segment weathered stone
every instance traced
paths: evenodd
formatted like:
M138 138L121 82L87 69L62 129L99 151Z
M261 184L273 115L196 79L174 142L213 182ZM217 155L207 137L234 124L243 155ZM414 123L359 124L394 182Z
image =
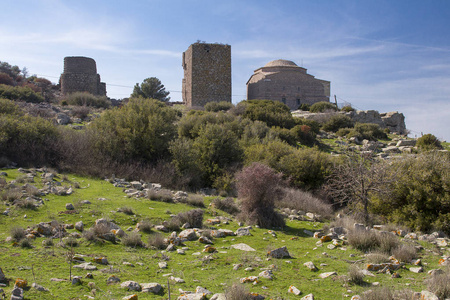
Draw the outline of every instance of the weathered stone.
M200 236L202 237L199 237L198 241L201 243L206 244L213 244L213 243L210 239L205 236Z
M240 244L231 245L231 249L232 248L243 251L248 251L246 252L253 251L257 251L248 245L243 243L238 243Z
M207 296L205 294L201 293L192 293L190 294L183 294L181 295L176 299L181 300L207 300Z
M14 286L21 288L26 288L28 283L27 280L19 278L17 278L15 282Z
M203 287L199 286L197 286L195 292L195 293L199 294L202 293L208 295L212 295L213 293L207 289Z
M251 236L250 229L252 228L246 227L240 227L242 228L238 228L235 233L236 236Z
M291 257L288 251L286 246L280 248L278 248L268 252L268 255L273 258L279 258L277 259L283 258L287 258Z
M136 294L134 294L132 295L125 296L121 299L124 300L138 300L138 295Z
M423 267L411 267L409 270L412 272L416 273L420 273L424 272L424 271Z
M300 299L301 300L314 300L314 295L313 294L309 294L305 296Z
M262 271L262 272L258 274L258 276L266 279L273 280L273 274L271 270L266 270Z
M404 238L413 239L413 240L417 240L417 234L415 233L409 233L405 235Z
M197 240L198 237L196 231L198 230L192 229L187 229L180 232L181 233L177 236L182 240L191 241Z
M108 284L113 283L117 283L121 281L120 278L119 278L114 275L112 275L108 277L107 282Z
M434 294L428 291L424 290L422 292L421 290L420 300L439 300L439 298Z
M301 294L301 291L297 288L295 286L291 285L288 290L288 292L293 294L297 296Z
M155 229L156 230L164 232L168 232L169 230L163 225L157 225L154 227Z
M434 276L437 275L444 274L444 271L440 269L433 269L429 271L428 270L428 275Z
M322 279L327 278L331 276L337 275L337 273L335 272L327 272L319 274L319 277L322 278Z
M186 282L182 279L178 277L170 276L169 279L177 283L183 283Z
M85 262L87 263L83 263L78 265L74 265L73 268L78 268L86 270L91 270L89 271L96 270L97 270L97 267L91 263L89 262Z
M227 300L227 299L225 295L226 294L221 293L217 293L213 295L210 299L211 300Z
M160 262L158 263L158 267L161 269L166 269L168 266L167 262L163 261L165 262Z
M24 299L23 290L22 288L18 287L15 286L12 291L11 294L12 294L10 299L13 300L22 300Z
M36 283L32 283L32 286L31 287L37 290L38 291L44 292L49 290L48 289L44 287L43 286Z
M81 281L82 277L80 276L73 276L72 279L72 285L81 285L82 283L82 279Z
M6 277L1 267L0 268L0 283L6 283L7 281Z
M256 276L248 276L250 277L245 277L240 279L240 283L255 282L256 282L258 281L258 277Z
M162 288L162 286L158 283L143 283L141 284L142 292L146 292L151 293L158 294L161 292Z
M78 221L80 222L75 223L75 229L81 232L84 230L84 223L82 221Z
M302 265L306 266L309 270L313 271L317 271L318 269L314 264L314 263L310 261L311 262L307 262Z
M93 261L100 264L107 265L109 264L107 258L105 257L95 257L94 256Z
M132 281L126 281L120 284L121 288L124 288L131 291L141 291L141 287L138 282Z

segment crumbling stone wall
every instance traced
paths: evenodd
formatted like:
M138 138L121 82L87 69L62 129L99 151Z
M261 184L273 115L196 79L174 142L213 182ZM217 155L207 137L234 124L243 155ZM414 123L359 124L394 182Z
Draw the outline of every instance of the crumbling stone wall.
M182 83L182 98L186 106L191 107L202 107L209 102L217 102L224 101L231 102L231 45L201 43L199 42L193 44L183 53L182 64L184 71L184 77Z
M66 95L75 92L88 92L94 95L102 96L106 96L106 84L101 81L100 76L97 72L96 63L94 59L85 57L64 57L64 72L61 76L60 80L61 84L61 91L63 95Z

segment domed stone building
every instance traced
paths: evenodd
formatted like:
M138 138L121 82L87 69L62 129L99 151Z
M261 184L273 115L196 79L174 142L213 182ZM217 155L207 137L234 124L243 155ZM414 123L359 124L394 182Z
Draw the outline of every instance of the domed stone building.
M330 93L330 81L317 79L313 76L306 73L307 69L300 67L292 61L280 59L269 62L263 67L257 69L247 82L247 100L259 99L279 101L284 103L292 110L298 109L301 104L305 103L310 105L321 101L329 101Z

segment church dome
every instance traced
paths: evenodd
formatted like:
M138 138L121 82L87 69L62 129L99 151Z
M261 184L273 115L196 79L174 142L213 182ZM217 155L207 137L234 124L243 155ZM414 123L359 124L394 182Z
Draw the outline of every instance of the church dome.
M299 66L292 61L280 59L272 61L268 63L263 67L297 67Z

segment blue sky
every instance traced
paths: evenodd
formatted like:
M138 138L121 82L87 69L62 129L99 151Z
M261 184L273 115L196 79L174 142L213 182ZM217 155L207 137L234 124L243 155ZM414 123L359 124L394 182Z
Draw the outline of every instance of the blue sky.
M405 113L407 128L411 130L411 136L432 133L443 140L450 140L450 1L402 1L360 1L246 0L208 1L204 0L92 1L24 0L18 1L0 0L3 13L0 19L0 61L27 68L30 72L57 82L63 68L63 57L68 56L87 56L95 59L102 81L106 82L108 97L123 98L129 96L135 83L141 83L146 77L158 77L171 93L172 101L181 101L181 82L183 75L181 64L182 52L197 40L230 44L232 51L232 66L233 102L236 103L246 98L246 82L256 69L275 59L289 59L308 69L308 73L331 82L331 94L337 96L339 102L348 102L358 109L375 109L381 112L398 111Z

